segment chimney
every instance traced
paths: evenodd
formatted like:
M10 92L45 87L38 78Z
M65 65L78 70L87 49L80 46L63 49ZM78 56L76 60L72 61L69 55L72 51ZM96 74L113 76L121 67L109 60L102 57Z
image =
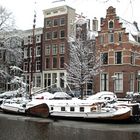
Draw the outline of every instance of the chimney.
M102 16L100 19L100 25L104 24L103 23L104 18Z
M136 21L133 22L133 23L137 30L138 32L139 30L138 25Z
M94 31L98 31L98 21L96 17L95 16L92 22L92 30Z

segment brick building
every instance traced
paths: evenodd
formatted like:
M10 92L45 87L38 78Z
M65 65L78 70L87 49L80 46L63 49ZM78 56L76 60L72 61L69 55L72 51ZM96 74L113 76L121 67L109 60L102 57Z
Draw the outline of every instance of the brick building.
M118 97L124 97L127 91L128 92L140 92L140 58L139 60L140 54L140 33L137 25L135 21L133 24L121 18L116 15L116 9L111 6L107 9L106 17L101 19L100 27L100 31L98 32L98 36L96 39L96 46L98 50L98 53L101 58L102 67L103 71L101 74L96 77L96 83L95 92L102 91L111 91L116 93Z
M54 88L61 87L62 89L66 88L66 81L65 83L66 75L66 71L63 64L68 62L68 39L69 35L74 33L73 24L73 22L75 18L75 9L72 8L67 6L60 6L58 7L47 9L43 11L44 15L44 19L43 36L44 34L43 41L43 55L42 59L43 65L43 80L42 78L43 84L43 88L51 86Z
M34 55L34 59L32 59L33 42L33 29L27 30L23 32L24 36L23 41L24 39L23 44L23 53L24 51L23 60L24 58L23 67L25 81L29 84L31 79L31 72L32 60L34 61L33 64L33 87L37 88L34 90L42 88L42 55L43 39L43 29L41 28L36 28L35 30L35 34L34 36L35 40Z

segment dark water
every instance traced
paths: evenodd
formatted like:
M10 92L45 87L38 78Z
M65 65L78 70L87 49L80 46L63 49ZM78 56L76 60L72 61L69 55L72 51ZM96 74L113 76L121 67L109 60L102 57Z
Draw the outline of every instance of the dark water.
M88 122L73 121L67 120L59 120L55 121L50 119L45 119L29 117L21 116L10 115L0 114L0 140L140 140L140 123L134 124L118 124L108 123Z

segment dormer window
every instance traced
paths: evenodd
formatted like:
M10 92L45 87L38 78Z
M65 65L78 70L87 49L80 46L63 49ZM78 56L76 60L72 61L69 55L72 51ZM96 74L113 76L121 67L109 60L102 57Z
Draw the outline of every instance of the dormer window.
M122 32L119 32L118 35L118 39L120 43L122 40Z
M108 28L109 26L109 30L110 29L114 28L114 22L113 21L109 21Z

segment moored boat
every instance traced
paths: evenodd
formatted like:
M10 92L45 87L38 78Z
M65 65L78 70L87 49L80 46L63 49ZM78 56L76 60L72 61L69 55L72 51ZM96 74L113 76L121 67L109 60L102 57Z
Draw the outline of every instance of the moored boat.
M1 105L0 107L2 111L8 113L21 114L25 114L26 107L26 103L30 101L24 100L23 100L20 98L13 98L11 99L5 99Z
M2 110L6 112L12 112L21 114L22 113L29 115L48 118L46 117L53 117L57 118L59 117L63 118L93 120L97 119L100 120L114 120L114 121L118 120L120 121L125 120L129 120L133 117L135 121L139 120L140 115L138 109L139 111L139 104L133 103L120 102L116 100L116 98L112 100L112 95L108 94L104 95L100 94L102 96L96 96L96 98L95 98L83 100L76 98L68 98L63 92L64 98L61 95L59 98L58 94L53 98L49 99L39 98L39 99L34 98L31 100L24 100L24 101L17 99L13 99L5 100L1 106ZM106 96L110 98L107 98L106 100Z
M113 106L107 103L106 103L102 100L83 100L77 99L73 100L47 100L46 101L42 100L34 100L30 102L27 106L32 106L34 103L34 106L37 106L43 103L44 103L48 106L49 112L49 117L64 118L70 118L75 119L73 118L92 120L96 119L109 120L126 120L130 118L131 116L131 111L130 107L124 106Z

